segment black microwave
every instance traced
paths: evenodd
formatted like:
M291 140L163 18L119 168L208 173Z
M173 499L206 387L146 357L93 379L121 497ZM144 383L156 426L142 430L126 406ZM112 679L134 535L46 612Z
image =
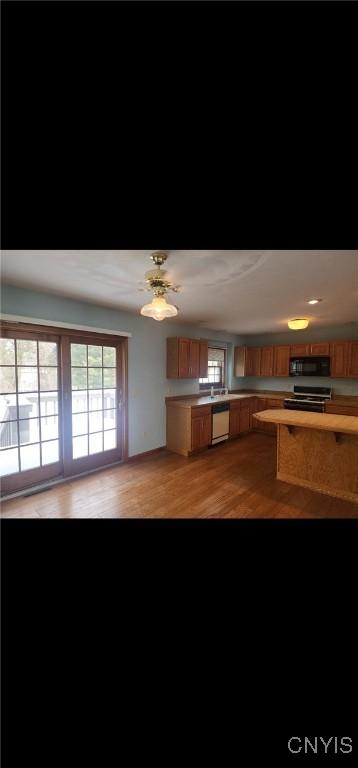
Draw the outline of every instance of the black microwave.
M330 357L290 357L289 374L291 376L313 376L317 377L330 376Z

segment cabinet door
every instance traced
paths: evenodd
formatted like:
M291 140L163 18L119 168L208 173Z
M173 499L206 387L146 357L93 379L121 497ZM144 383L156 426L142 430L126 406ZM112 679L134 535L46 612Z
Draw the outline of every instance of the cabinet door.
M349 343L348 354L348 376L354 378L358 378L358 341L354 341Z
M348 350L348 342L335 342L330 344L331 366L331 377L336 378L342 378L347 376Z
M189 366L189 374L188 374L190 378L199 378L199 354L200 348L199 341L194 340L190 340Z
M202 427L203 417L196 417L192 419L191 425L192 435L192 443L191 447L193 451L202 447Z
M259 376L260 374L261 353L261 348L257 347L259 348L254 348L253 355L253 375L255 376Z
M178 343L179 344L178 361L178 368L179 378L189 378L190 356L190 340L181 338Z
M271 377L273 374L273 346L269 346L261 348L261 354L260 375L262 376Z
M324 342L326 343L315 343L310 345L310 355L315 356L329 356L330 352L329 347L329 342Z
M279 377L285 377L289 376L289 366L290 350L290 346L274 346L274 370L273 375Z
M358 406L350 405L343 405L332 403L326 403L326 413L341 415L346 415L358 417Z
M254 370L255 372L255 361L256 357L255 352L255 348L246 348L245 361L245 366L244 375L247 376L253 376L255 375Z
M245 405L247 406L242 406L239 411L240 415L240 420L239 429L240 433L244 432L248 432L250 428L250 412L249 405Z
M200 341L199 358L199 378L208 378L208 341Z
M265 423L263 422L258 421L253 418L252 419L252 428L256 431L264 432L265 430ZM254 412L259 412L267 409L267 405L266 400L265 398L257 398L256 411Z
M258 410L258 400L255 398L249 402L249 414L250 422L249 426L250 430L254 429L255 427L255 421L253 418L253 414L255 414Z
M230 414L229 429L230 436L234 436L240 433L240 410L241 409L237 408L235 409L230 410Z
M292 357L309 356L310 354L310 345L308 344L294 344L296 345L291 345L290 350L290 356Z
M211 414L202 417L201 447L205 447L210 445L212 436L212 418Z

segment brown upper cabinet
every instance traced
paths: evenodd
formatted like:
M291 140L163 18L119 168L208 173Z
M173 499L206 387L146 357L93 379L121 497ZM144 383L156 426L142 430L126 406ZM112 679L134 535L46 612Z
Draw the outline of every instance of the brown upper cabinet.
M310 345L308 344L294 344L296 345L291 345L290 350L290 356L293 357L309 356L310 354Z
M234 356L234 375L239 377L242 376L260 376L261 347L248 347L244 346L242 347L235 347Z
M200 364L203 360L204 351L200 349L201 342L198 340L179 337L171 337L167 339L167 378L199 378L201 368ZM207 345L207 341L202 343ZM207 370L207 362L206 364L206 372ZM204 371L204 366L202 362L203 368Z
M338 378L347 377L348 365L348 346L349 346L347 342L334 342L330 344L331 368L331 377Z
M285 377L289 376L289 368L290 350L290 346L286 345L281 346L274 346L274 360L273 375L279 377Z
M358 378L358 341L354 341L349 343L348 348L348 377Z
M290 350L290 357L311 356L329 356L329 342L320 343L302 344L291 345Z
M273 356L274 348L275 347L271 346L261 348L261 354L260 375L262 376L271 377L273 374Z
M316 343L310 344L310 355L315 356L329 356L330 352L330 346L329 342L323 342L321 343Z
M200 345L199 358L199 378L208 378L208 342L204 340L200 340L199 345Z
M331 360L331 378L358 378L358 341L336 341L334 342L319 342L304 344L259 347L236 347L234 358L234 375L240 377L244 376L289 377L289 357L322 356L329 356Z

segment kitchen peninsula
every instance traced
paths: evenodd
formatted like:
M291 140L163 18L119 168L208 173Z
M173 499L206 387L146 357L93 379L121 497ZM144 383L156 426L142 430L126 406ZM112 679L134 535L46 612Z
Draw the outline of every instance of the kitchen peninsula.
M253 418L260 422L277 424L277 479L349 501L358 502L358 417L352 416L324 413L293 411L282 409L272 409L253 414Z

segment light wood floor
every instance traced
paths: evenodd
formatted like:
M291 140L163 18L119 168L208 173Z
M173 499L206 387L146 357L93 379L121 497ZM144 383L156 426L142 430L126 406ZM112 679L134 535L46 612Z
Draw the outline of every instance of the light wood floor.
M276 480L276 442L274 437L253 433L186 459L164 450L145 458L64 483L27 499L14 499L3 503L1 518L21 517L50 518L110 517L221 518L299 518L358 517L358 505L320 494Z

